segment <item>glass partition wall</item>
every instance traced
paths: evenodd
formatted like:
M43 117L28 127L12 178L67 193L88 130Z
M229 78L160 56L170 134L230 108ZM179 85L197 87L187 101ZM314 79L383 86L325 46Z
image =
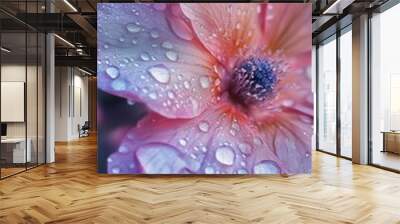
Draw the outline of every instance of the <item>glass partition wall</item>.
M400 65L398 57L400 50L400 33L397 27L400 20L400 4L398 4L380 13L373 14L371 21L371 48L370 101L370 140L372 144L370 144L370 163L374 165L393 170L400 171L400 102L399 98L400 94Z
M352 100L351 102L352 94L352 44L351 25L350 25L320 43L317 47L316 55L317 87L317 110L316 115L317 137L316 141L317 150L349 159L352 157Z
M6 13L0 10L0 45L1 49L0 68L1 95L0 100L1 141L0 148L0 178L2 179L15 174L45 163L45 56L45 34L18 20L16 17L24 14L24 12L35 13L43 9L39 1L30 2L26 1L19 1L16 6L21 12L14 17L12 13ZM1 2L0 7L7 3L7 7L15 6L7 2Z

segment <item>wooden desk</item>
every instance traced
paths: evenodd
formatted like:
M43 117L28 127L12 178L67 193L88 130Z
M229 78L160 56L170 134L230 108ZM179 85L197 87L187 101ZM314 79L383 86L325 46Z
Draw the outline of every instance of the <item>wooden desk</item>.
M30 138L29 137L25 143L25 138L4 138L6 139L1 139L2 150L2 157L9 163L20 163L31 162L31 145L32 143ZM28 143L26 148L26 152L25 153L25 148L26 142ZM10 155L8 154L12 154L12 156Z
M386 132L382 132L383 134L383 152L391 152L393 153L400 154L400 131L392 132L393 131L390 131Z

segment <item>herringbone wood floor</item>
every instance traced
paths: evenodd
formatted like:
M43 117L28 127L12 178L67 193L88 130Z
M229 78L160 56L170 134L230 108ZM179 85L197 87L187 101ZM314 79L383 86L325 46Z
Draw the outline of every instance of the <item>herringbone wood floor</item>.
M158 223L211 223L215 224L226 223L369 223L373 224L400 223L400 175L375 168L366 166L353 165L348 161L320 153L314 153L313 162L314 167L312 175L298 175L287 178L272 176L225 176L221 177L189 176L182 177L168 176L147 177L143 176L114 176L100 175L96 173L96 140L94 137L66 144L57 145L57 163L40 167L10 178L0 181L0 223Z

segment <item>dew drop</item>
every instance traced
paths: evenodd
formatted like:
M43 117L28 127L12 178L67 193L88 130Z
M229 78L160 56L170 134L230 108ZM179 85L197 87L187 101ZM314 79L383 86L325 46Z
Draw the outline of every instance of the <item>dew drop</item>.
M167 51L165 54L168 59L172 61L177 61L178 57L178 53L174 51Z
M253 170L255 174L278 174L280 173L280 169L276 162L268 160L264 160L266 161L261 161L261 162L254 166Z
M187 141L184 139L180 139L179 142L180 145L185 146L187 145Z
M163 42L161 46L166 49L172 49L173 47L172 43L168 42L170 41L166 41L164 42Z
M203 76L198 80L200 80L200 84L202 88L208 88L210 84L209 78L207 76Z
M205 171L206 174L214 174L215 172L214 168L210 166L209 166L207 167L206 167L204 171Z
M168 83L170 79L170 73L167 67L161 64L157 65L156 65L148 69L148 71L152 78L153 78L157 81L161 83Z
M247 174L248 173L247 170L246 170L242 168L238 170L237 169L237 174Z
M167 94L168 98L173 99L175 98L175 94L171 91L168 91Z
M119 75L119 70L115 67L108 67L106 70L107 75L111 78L114 79L116 79Z
M120 169L116 167L115 168L111 168L113 169L111 170L112 174L119 174L120 173Z
M215 155L216 159L222 164L227 165L233 165L234 161L235 155L232 149L228 146L222 146L218 148L217 149Z
M154 30L153 29L150 33L150 36L155 39L159 38L159 36L160 36L158 31Z
M209 126L208 122L204 121L201 121L198 125L199 129L203 132L208 132L209 128Z
M249 144L245 143L239 143L238 147L241 152L245 154L249 154L251 151L251 146Z
M190 87L190 83L188 81L184 81L184 87L187 89L191 88Z
M125 82L124 82L120 80L115 80L111 83L111 87L115 90L118 91L122 91L126 89L126 87Z
M149 61L150 59L150 55L146 52L145 52L141 54L140 57L143 61Z
M136 33L140 31L141 29L141 27L135 24L131 24L133 23L129 24L126 26L126 27L128 31L132 33Z
M149 94L149 97L154 100L157 99L157 94L153 92Z

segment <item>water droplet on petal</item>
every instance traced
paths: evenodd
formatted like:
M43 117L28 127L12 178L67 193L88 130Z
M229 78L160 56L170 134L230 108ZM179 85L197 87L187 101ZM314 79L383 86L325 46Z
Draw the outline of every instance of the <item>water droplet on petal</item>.
M126 89L126 87L125 82L124 82L120 80L115 80L111 83L111 87L115 90L118 91L122 91Z
M209 78L207 76L204 76L200 77L200 84L202 88L208 88L210 83Z
M115 67L108 67L106 70L107 75L111 78L114 79L118 77L119 75L119 70Z
M188 81L184 81L184 87L187 89L191 88L190 87L190 83Z
M280 174L280 169L276 162L268 160L264 160L266 161L261 161L261 162L254 166L253 171L256 174Z
M145 52L141 54L140 57L143 61L149 61L150 59L150 55L146 52Z
M148 71L152 78L153 78L157 81L164 84L169 82L170 78L170 74L168 68L163 65L159 64L160 65L156 65L148 69Z
M150 36L155 39L159 37L159 32L155 30L154 30L150 32Z
M165 54L168 59L172 61L177 61L178 57L178 53L174 51L167 51L166 54Z
M198 125L199 129L203 132L208 132L209 128L209 126L208 122L204 121L201 121Z
M149 94L149 97L154 100L157 99L157 94L153 92Z
M209 166L207 167L206 167L204 171L205 171L206 174L214 174L215 172L214 168L210 166Z
M249 154L251 151L251 146L249 144L245 143L239 143L239 144L238 146L240 151L245 154Z
M223 146L216 149L215 156L218 161L222 164L227 165L233 165L235 157L235 156L234 152L231 147L227 146Z
M136 155L141 167L143 168L143 173L156 174L169 174L173 173L177 174L181 172L186 165L185 161L180 157L180 152L174 147L166 144L158 143L152 143L146 145L140 146L136 153Z
M247 170L246 170L242 168L238 170L237 169L237 174L247 174L248 173Z
M168 98L173 99L175 98L175 94L171 91L168 91L167 94Z
M173 47L172 43L171 43L167 41L166 41L164 42L163 42L161 46L166 49L172 49Z
M179 142L180 145L185 146L187 145L187 141L184 139L180 139Z
M136 33L140 31L141 29L141 27L135 24L131 24L133 23L129 24L126 26L126 27L128 31L132 33Z
M116 167L115 167L111 169L112 174L119 174L120 173L120 169Z

